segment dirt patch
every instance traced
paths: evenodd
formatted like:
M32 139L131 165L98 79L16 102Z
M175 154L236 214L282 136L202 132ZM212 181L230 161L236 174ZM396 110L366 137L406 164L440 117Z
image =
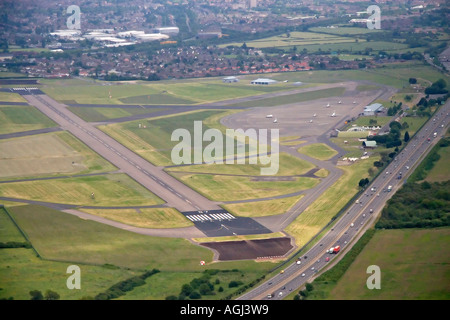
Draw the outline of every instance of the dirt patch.
M255 259L260 259L272 257L279 257L284 255L293 248L290 238L284 237L285 238L280 238L256 240L251 240L220 242L215 242L201 243L201 245L215 250L220 254L218 260L223 261L232 260Z

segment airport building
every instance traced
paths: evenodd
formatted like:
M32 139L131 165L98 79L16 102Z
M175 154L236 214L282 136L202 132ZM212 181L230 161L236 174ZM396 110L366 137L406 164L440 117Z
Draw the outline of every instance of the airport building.
M384 111L384 107L379 103L375 103L371 105L365 107L363 112L364 116L372 116L376 114Z
M272 79L259 78L250 82L252 83L250 84L259 85L268 85L277 83L277 81Z

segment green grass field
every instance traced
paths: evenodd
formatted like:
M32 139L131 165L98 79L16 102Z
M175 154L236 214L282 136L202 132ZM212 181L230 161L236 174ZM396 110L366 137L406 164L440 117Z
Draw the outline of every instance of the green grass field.
M338 152L327 145L322 143L315 143L317 144L312 144L301 147L297 150L298 152L319 160L328 160L335 156Z
M286 212L296 203L303 197L303 195L297 196L278 199L244 203L230 204L222 206L231 213L237 216L246 217L258 217L276 215L282 214Z
M45 176L63 174L80 174L106 172L117 170L114 166L105 160L90 149L69 133L65 132L56 132L16 138L0 140L0 178L25 177Z
M345 91L345 88L331 88L327 89L322 89L295 94L257 100L233 104L230 106L253 107L268 107L301 102L342 95Z
M31 249L0 249L0 298L14 297L15 299L26 300L30 298L29 291L37 289L44 293L48 289L58 292L62 299L72 300L88 296L94 296L120 281L142 273L144 268L148 270L155 268L162 270L159 274L146 280L146 284L130 292L120 299L163 299L169 295L178 295L183 284L201 276L205 269L238 270L227 275L221 273L220 278L225 291L221 294L209 298L220 299L236 290L225 288L230 280L249 282L259 277L273 267L273 263L258 263L251 261L244 261L209 264L200 267L200 260L210 262L213 254L210 250L194 245L185 239L149 237L122 230L43 207L35 206L22 206L9 209L15 220L26 234L43 259L37 258ZM66 285L67 276L66 268L73 263L81 267L81 290L67 290ZM17 230L16 234L12 234L8 239L18 239Z
M29 106L24 106L20 105L14 106L0 105L0 134L5 134L18 132L32 130L54 127L57 125L52 120L48 118L38 110L36 108ZM0 99L1 102L1 96Z
M150 113L166 110L163 108L154 108L150 109L146 108L142 108L137 106L136 108L108 108L88 107L90 108L82 107L69 107L68 109L75 114L84 120L90 122L100 122L118 118L127 117L135 115L148 114L152 114Z
M166 168L166 171L171 172L185 172L198 173L221 174L245 176L258 176L262 173L260 171L262 167L270 167L268 166L263 166L259 164L248 164L248 158L245 164L211 164L195 165L174 167ZM279 156L279 169L276 176L282 176L301 175L306 173L315 167L313 164L285 153L281 153Z
M141 120L108 125L98 127L103 131L141 156L156 165L166 166L173 165L171 158L171 150L180 142L176 141L171 142L171 136L173 131L179 128L183 128L189 130L192 134L194 131L194 121L203 121L203 129L205 130L209 128L206 123L208 117L213 116L224 112L215 110L216 111L204 111L188 113L172 116L164 117L159 119ZM141 128L138 127L141 123Z
M243 81L238 83L228 84L224 84L220 78L207 79L164 81L152 83L138 81L135 83L122 83L103 85L99 83L92 84L78 83L72 86L56 85L53 83L43 88L45 93L57 100L68 103L93 104L145 104L156 105L189 104L207 103L225 100L235 98L247 97L275 91L291 89L292 87L286 84L280 84L266 88L262 88L250 85L250 81Z
M319 183L319 179L302 177L293 179L293 181L253 181L251 178L239 176L226 176L203 174L189 174L173 173L174 176L190 187L196 190L210 199L214 201L233 201L271 197L288 194L312 188Z
M450 277L448 265L450 261L450 257L446 248L435 244L447 244L450 240L450 228L438 228L436 229L410 229L388 230L377 230L375 234L337 283L331 283L327 284L314 282L314 290L311 298L345 300L450 300ZM366 285L367 278L371 275L366 273L366 268L371 265L379 265L381 273L381 289L369 290Z
M368 176L368 169L373 166L373 161L377 160L375 157L369 160L357 162L349 166L340 166L339 168L344 171L343 175L329 188L305 210L284 230L296 239L296 245L300 247L304 245L326 225L351 199L358 192L358 182L360 179Z
M110 174L108 175L57 179L53 180L41 180L5 183L0 185L0 195L4 197L10 197L20 199L42 201L75 205L96 206L138 206L162 204L163 201L130 178L124 174ZM90 196L94 192L94 199Z
M440 154L440 159L435 163L433 167L427 174L426 181L433 182L441 182L445 181L450 180L450 168L448 164L449 163L450 155L450 147L446 147L444 148L440 148L438 152L439 156Z
M81 211L98 216L123 223L132 226L143 228L180 228L194 225L174 208L144 208L142 209L81 209Z

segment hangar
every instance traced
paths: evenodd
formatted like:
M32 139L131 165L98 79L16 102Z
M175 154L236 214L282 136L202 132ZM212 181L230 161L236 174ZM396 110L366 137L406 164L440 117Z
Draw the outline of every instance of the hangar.
M375 103L371 105L365 107L363 112L364 114L364 116L372 116L376 114L384 111L384 107L379 103Z
M251 80L251 84L258 85L268 85L277 83L277 81L272 79L260 78L257 79L252 81Z

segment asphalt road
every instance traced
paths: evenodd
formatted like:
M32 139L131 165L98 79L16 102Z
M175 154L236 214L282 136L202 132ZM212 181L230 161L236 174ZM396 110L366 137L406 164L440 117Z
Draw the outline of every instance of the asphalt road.
M268 299L269 294L273 295L272 299L280 300L293 291L297 290L315 277L319 271L325 268L336 259L344 254L343 250L349 248L356 238L362 234L362 230L373 224L388 200L392 197L396 190L401 187L409 175L437 142L444 135L449 123L450 101L448 101L423 127L389 165L367 188L366 193L341 216L329 232L305 254L296 261L286 266L282 272L254 289L238 298L238 300L259 300ZM339 254L328 254L327 250L338 245L342 248ZM392 191L387 191L388 186L392 186ZM433 137L436 131L437 137Z

